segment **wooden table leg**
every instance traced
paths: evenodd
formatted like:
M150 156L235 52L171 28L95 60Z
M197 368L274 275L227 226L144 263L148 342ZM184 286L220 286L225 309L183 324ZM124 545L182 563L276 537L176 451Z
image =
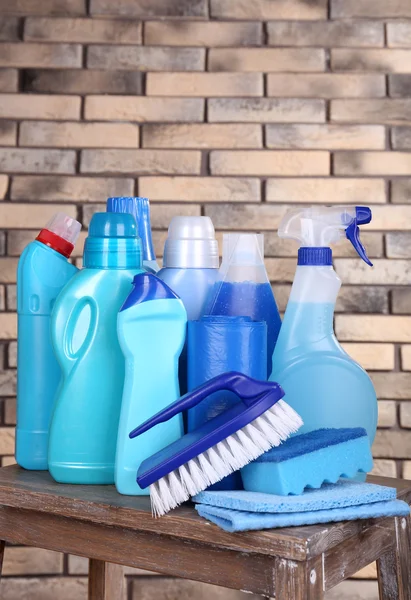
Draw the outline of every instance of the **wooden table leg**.
M275 574L276 572L275 584L276 600L322 600L324 596L322 556L312 560L300 562L278 558L276 561Z
M88 600L124 600L125 581L124 578L123 566L95 559L90 559L88 587Z
M395 545L377 561L377 568L380 600L411 600L411 540L410 536L411 532L411 522L410 517L397 517L395 520Z
M0 578L1 580L2 569L4 556L5 548L5 542L2 540L0 540Z

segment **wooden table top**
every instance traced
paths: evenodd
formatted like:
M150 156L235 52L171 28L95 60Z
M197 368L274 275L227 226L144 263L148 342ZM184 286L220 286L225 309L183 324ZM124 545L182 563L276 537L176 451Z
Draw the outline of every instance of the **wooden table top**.
M152 518L149 497L127 496L118 494L114 486L90 485L69 485L56 483L47 471L27 471L14 465L0 469L0 505L46 513L88 522L169 536L242 552L255 552L272 556L279 556L296 560L304 560L318 555L350 537L359 533L370 525L370 521L365 520L249 532L228 533L198 516L192 504L188 503L158 519ZM399 498L411 503L411 481L373 476L369 476L367 481L396 488Z

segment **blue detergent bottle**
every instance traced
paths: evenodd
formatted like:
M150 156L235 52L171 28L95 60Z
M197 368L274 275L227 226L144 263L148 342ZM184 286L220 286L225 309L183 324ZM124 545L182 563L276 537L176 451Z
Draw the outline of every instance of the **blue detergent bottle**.
M152 274L146 273L134 277L133 288L119 312L117 329L120 345L126 361L125 379L118 435L115 471L115 484L119 493L130 495L149 495L149 489L142 490L136 481L138 468L145 459L183 436L183 426L181 414L145 433L137 439L130 439L129 434L136 422L141 424L179 398L178 361L185 339L187 316L183 303L165 283Z
M264 234L246 233L230 233L223 236L223 253L221 265L216 282L206 303L205 315L246 316L255 321L265 321L267 325L267 375L271 375L272 363L272 356L281 326L281 319L264 264Z
M62 483L101 484L114 483L114 466L118 427L124 381L125 363L117 338L117 314L129 292L135 275L142 272L141 242L137 235L137 228L133 215L112 213L95 213L92 218L85 243L83 261L84 267L68 284L57 300L52 315L51 327L54 350L63 372L63 379L56 401L50 429L49 452L49 470L55 480Z
M17 274L17 296L18 328L16 460L21 467L34 470L44 470L48 468L47 457L50 419L56 394L61 378L61 370L54 355L51 338L50 325L51 311L57 297L66 284L78 270L74 265L68 262L82 225L74 219L62 213L57 213L40 233L36 239L25 248L19 260Z
M107 212L115 212L132 214L136 221L139 236L142 242L143 262L143 268L148 272L157 273L160 268L156 260L152 238L151 224L150 219L150 206L149 199L145 197L110 197L107 201Z
M350 241L359 255L368 265L372 265L359 238L359 226L370 222L373 215L368 207L319 207L292 210L286 215L279 227L279 236L296 240L301 244L298 254L298 264L283 322L274 353L271 380L279 382L286 392L285 401L300 414L304 422L299 434L323 428L364 427L372 444L376 433L378 410L376 394L372 383L366 371L343 350L335 336L333 328L334 307L341 283L332 265L332 252L329 246L345 236Z

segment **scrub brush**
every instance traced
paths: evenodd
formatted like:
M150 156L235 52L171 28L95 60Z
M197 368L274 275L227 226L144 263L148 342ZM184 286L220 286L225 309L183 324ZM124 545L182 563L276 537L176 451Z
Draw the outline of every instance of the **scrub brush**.
M238 396L240 401L229 409L215 417L147 459L141 464L137 474L137 482L143 490L149 486L153 516L161 516L231 473L238 470L271 448L279 445L302 426L303 422L298 414L283 400L284 392L278 383L259 381L238 372L229 372L215 377L178 400L135 429L129 434L130 438L137 437L158 424L167 421L184 410L192 408L212 393L223 390L231 391Z

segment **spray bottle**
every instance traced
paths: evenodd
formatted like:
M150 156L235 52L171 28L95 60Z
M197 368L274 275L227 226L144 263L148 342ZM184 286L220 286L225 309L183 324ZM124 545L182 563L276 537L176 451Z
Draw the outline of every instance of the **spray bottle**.
M368 374L343 350L335 336L333 328L334 307L341 283L332 265L332 253L330 245L345 237L350 241L358 254L368 265L372 266L359 237L359 225L369 224L373 215L368 207L319 207L291 210L281 222L278 233L280 237L297 240L301 245L298 254L298 264L289 300L273 356L273 368L270 380L279 382L285 389L287 402L302 416L304 424L299 433L304 433L322 428L364 427L372 444L376 432L378 411L376 393Z

